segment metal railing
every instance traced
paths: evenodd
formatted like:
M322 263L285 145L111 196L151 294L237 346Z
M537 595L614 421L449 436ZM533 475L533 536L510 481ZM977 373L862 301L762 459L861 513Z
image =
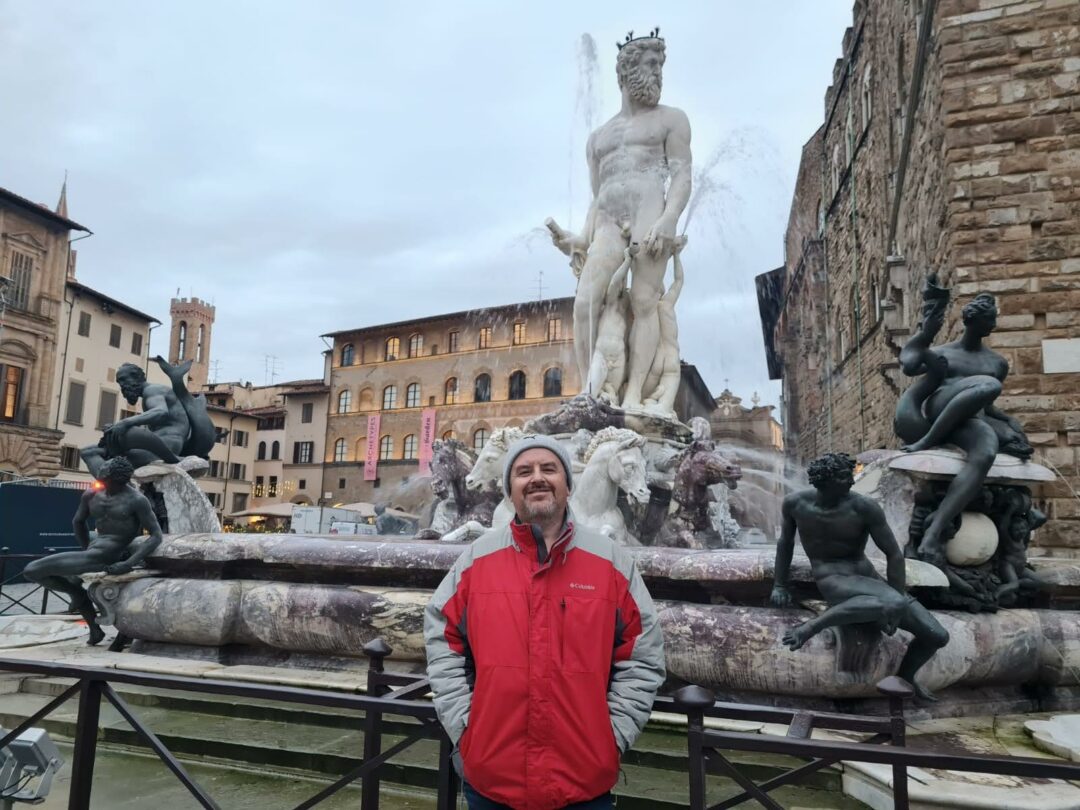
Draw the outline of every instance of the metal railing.
M918 767L1043 779L1080 780L1080 765L1032 758L964 755L906 748L904 701L914 695L910 684L894 676L879 682L877 690L889 700L889 717L871 717L716 702L710 691L696 686L686 686L670 698L673 709L688 716L688 735L690 810L724 810L751 799L768 810L785 810L768 792L783 785L794 784L813 773L838 762L880 763L892 767L893 807L897 810L909 810L908 767ZM721 752L726 750L785 755L810 761L757 785ZM713 717L785 724L789 728L786 736L705 729L704 717ZM709 773L731 778L743 789L741 793L710 806L706 800L706 777ZM811 739L814 728L868 734L866 738L856 741Z
M913 695L910 684L893 676L878 684L879 692L889 700L889 716L881 717L823 712L715 701L711 692L691 684L669 697L657 697L654 708L687 716L689 810L723 810L751 800L770 810L784 810L768 793L781 786L796 784L824 768L847 761L891 765L894 809L909 810L907 768L920 767L1045 779L1080 780L1080 765L1042 759L955 754L906 748L904 701ZM307 810L359 780L361 810L379 810L380 770L395 756L421 740L438 740L437 810L454 810L461 784L452 763L453 747L428 699L429 681L420 675L385 672L384 660L393 650L380 638L363 647L369 660L366 695L111 669L89 668L46 662L0 658L0 671L76 680L65 691L0 738L0 750L77 694L79 703L74 742L68 810L89 810L102 698L111 704L204 809L219 810L218 804L134 712L113 686L118 684L363 712L358 724L364 736L361 763L292 809ZM727 750L783 755L808 761L757 784L722 753ZM788 725L787 736L705 728L705 717ZM706 799L706 777L709 773L730 778L743 792L710 806ZM388 715L412 719L415 727L403 735L399 725L393 733L402 738L383 750L384 719ZM815 728L868 735L856 741L812 739Z
M363 648L369 659L366 696L310 689L156 674L0 658L0 671L73 679L75 683L0 739L0 749L77 695L79 701L73 750L68 810L90 810L102 698L112 705L143 741L157 755L203 809L220 810L220 806L134 712L113 686L117 684L262 700L363 712L364 754L360 764L291 810L308 810L357 780L361 780L361 810L379 810L379 770L393 757L422 739L440 741L437 810L453 810L460 786L451 761L452 745L438 721L432 703L422 699L430 689L426 678L385 672L384 659L392 650L379 638ZM416 720L416 729L390 747L382 749L382 728L385 714Z
M23 576L22 570L26 563L63 551L80 551L81 547L49 547L41 554L25 553L11 553L8 547L0 547L0 616L7 615L18 607L28 614L47 614L50 597L55 597L61 604L60 612L68 611L71 600L65 595L36 584L29 591L14 597L11 586L19 584L31 584ZM21 562L16 573L8 575L12 562ZM40 595L40 605L36 611L31 602L36 595Z

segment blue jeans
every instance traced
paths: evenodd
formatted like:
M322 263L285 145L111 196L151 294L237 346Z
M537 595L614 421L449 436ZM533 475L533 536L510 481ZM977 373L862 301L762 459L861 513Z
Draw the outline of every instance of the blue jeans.
M511 806L498 803L486 798L477 792L468 783L463 781L462 786L463 792L468 804L469 810L512 810ZM599 797L583 802L568 805L563 810L612 810L614 803L612 793L607 793Z

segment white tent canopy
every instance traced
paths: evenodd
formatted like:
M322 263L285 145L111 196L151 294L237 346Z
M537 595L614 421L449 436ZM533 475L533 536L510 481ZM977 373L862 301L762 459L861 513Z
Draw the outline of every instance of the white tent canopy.
M270 504L233 513L229 516L234 518L245 517L266 517L291 518L295 504L289 503L280 503L276 504Z

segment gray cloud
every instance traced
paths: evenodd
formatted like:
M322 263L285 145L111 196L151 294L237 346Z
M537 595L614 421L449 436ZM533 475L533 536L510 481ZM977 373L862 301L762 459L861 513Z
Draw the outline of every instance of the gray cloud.
M730 148L714 174L720 191L690 222L691 243L685 255L688 279L679 309L684 358L696 364L716 394L728 379L735 393L775 400L778 388L767 380L752 276L782 264L782 238L801 145L821 121L823 96L850 12L850 2L693 3L664 9L643 2L549 3L520 8L495 2L360 5L342 0L296 4L256 2L160 4L138 2L29 4L0 0L0 109L0 185L53 205L66 168L71 216L96 232L79 246L79 279L164 319L176 289L215 301L218 313L213 350L224 377L263 381L264 354L277 355L287 378L321 373L321 333L347 327L522 300L535 296L541 271L547 295L571 295L575 284L562 256L529 234L547 215L579 226L588 202L583 153L585 126L575 108L578 39L586 30L596 38L600 60L599 121L617 110L613 44L630 28L661 26L668 43L664 101L687 109L693 125L697 166L722 144Z

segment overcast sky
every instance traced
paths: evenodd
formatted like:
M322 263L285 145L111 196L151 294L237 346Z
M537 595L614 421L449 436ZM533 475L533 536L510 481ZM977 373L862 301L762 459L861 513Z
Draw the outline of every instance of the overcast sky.
M96 234L79 244L78 279L167 322L169 299L179 290L211 301L218 307L211 359L219 361L219 378L265 382L266 354L279 357L279 379L321 376L322 332L536 298L541 272L545 296L573 295L575 282L563 256L534 231L548 215L579 228L589 201L583 147L588 123L599 125L619 109L614 63L616 39L660 25L668 46L663 101L689 113L697 169L713 159L716 193L702 199L689 224L685 287L678 308L683 359L696 364L715 395L728 383L737 395L775 402L779 386L768 381L752 278L783 263L782 240L801 146L823 120L823 96L851 13L852 0L712 0L693 3L595 2L267 2L27 2L0 0L0 186L53 207L67 169L69 214ZM584 33L595 39L597 73L582 50ZM151 352L166 351L166 326L155 333ZM591 93L584 78L599 76Z

